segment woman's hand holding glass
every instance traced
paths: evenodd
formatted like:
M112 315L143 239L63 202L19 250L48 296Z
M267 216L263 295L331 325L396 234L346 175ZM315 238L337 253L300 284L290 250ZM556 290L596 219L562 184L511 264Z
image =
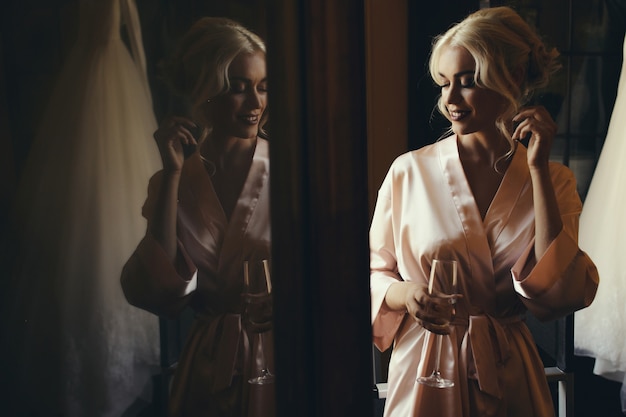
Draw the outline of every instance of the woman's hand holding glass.
M273 309L272 306L272 295L269 293L258 293L254 294L248 293L244 293L244 318L247 329L253 333L260 333L268 331L272 328Z
M425 329L434 333L444 335L449 334L451 330L450 323L454 317L456 300L463 297L461 294L450 294L444 293L435 289L431 295L427 285L418 283L411 283L406 294L406 303L407 312L419 322Z
M270 330L272 326L273 312L272 287L268 260L263 260L259 262L254 262L244 261L244 290L243 297L244 307L243 314L244 322L248 330L254 333L261 333ZM252 271L257 272L253 275L257 275L260 269L264 280L255 280L256 286L251 283ZM263 281L263 285L258 284Z
M421 300L423 308L417 312L424 317L419 319L423 323L427 323L433 329L432 332L436 334L436 357L434 370L430 376L417 377L417 382L426 385L437 388L448 388L454 386L454 380L442 377L440 370L440 364L442 345L442 334L446 334L450 332L450 326L454 313L454 305L459 296L457 293L457 263L453 260L446 260L434 259L432 262L428 287L428 293L431 297L422 296ZM446 333L438 333L437 330L439 330ZM432 321L427 321L423 318L427 318Z

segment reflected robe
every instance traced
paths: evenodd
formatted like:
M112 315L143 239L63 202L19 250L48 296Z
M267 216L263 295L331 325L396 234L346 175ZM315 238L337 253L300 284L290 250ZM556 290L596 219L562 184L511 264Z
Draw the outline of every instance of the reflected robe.
M563 165L551 162L550 168L564 227L539 262L534 259L534 215L531 180L527 164L526 147L519 145L483 221L476 205L459 158L455 135L401 156L394 161L380 189L370 231L372 319L374 344L383 352L393 344L388 377L388 394L385 406L385 417L486 416L552 416L554 412L542 362L533 339L523 319L527 309L544 320L556 318L588 305L594 297L598 281L597 271L592 261L577 245L578 218L582 207L572 172ZM458 382L450 389L431 388L415 382L417 377L431 374L434 363L435 337L404 312L390 311L384 302L385 293L391 284L400 280L428 282L431 260L437 258L458 260L459 291L464 297L457 302L452 334L443 337L441 367L442 375Z
M198 153L194 154L185 162L180 181L177 220L178 249L177 258L173 264L156 240L148 233L125 266L121 279L125 294L130 303L159 315L173 318L189 305L195 312L195 319L177 366L172 388L170 403L170 416L245 416L248 376L253 340L244 329L242 321L242 294L244 290L243 263L245 259L258 266L263 259L270 259L269 160L268 142L259 137L248 176L230 220L227 219ZM161 177L158 173L150 182L147 200L143 208L143 215L149 219L152 215ZM265 290L265 278L260 268L252 268L250 278L250 289L258 291ZM264 338L267 344L266 354L272 364L271 334Z

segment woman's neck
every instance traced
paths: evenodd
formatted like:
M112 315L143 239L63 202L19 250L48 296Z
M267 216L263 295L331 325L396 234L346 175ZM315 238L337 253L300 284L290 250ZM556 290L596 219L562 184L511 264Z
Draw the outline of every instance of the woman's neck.
M477 164L484 164L491 167L495 166L496 162L502 159L511 149L508 141L499 131L485 135L477 134L457 135L457 139L459 154L461 160L468 163Z
M244 164L248 164L256 146L257 138L251 139L245 139L234 137L225 137L210 135L204 141L200 150L200 155L204 158L213 162L216 166L218 170L225 171L235 168Z

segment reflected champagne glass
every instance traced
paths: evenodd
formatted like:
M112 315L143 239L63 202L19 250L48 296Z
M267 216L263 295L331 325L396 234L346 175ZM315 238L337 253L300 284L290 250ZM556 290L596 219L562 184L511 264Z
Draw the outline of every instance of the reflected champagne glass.
M428 289L430 294L442 293L451 295L457 293L457 263L453 260L443 260L435 259L433 261L430 273ZM454 386L454 381L442 377L440 370L440 364L443 335L436 334L436 352L435 367L431 375L417 378L417 382L433 387L440 388L449 388ZM454 303L456 298L450 298L449 302Z
M255 327L265 327L271 318L271 314L267 314L267 304L271 302L270 299L272 288L268 260L262 260L267 292L257 294L249 294L249 265L248 261L244 261L244 281L246 293L245 299L247 304L247 320L249 324ZM248 380L249 384L262 385L274 383L275 377L270 371L267 365L264 349L264 335L265 331L254 331L255 344L258 348L258 356L261 361L260 369L256 375Z

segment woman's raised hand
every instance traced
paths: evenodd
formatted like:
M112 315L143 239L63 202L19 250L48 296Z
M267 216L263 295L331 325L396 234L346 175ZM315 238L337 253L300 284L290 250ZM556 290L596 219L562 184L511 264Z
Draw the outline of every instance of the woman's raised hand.
M542 106L535 106L522 109L512 120L519 123L512 135L513 140L522 140L530 135L528 147L527 157L529 168L536 168L540 169L547 168L554 137L556 135L558 127L547 110Z
M163 165L164 171L178 171L182 170L184 160L196 150L198 144L196 139L192 133L197 127L193 121L187 118L178 116L166 118L155 132L154 137L157 143L160 153Z

